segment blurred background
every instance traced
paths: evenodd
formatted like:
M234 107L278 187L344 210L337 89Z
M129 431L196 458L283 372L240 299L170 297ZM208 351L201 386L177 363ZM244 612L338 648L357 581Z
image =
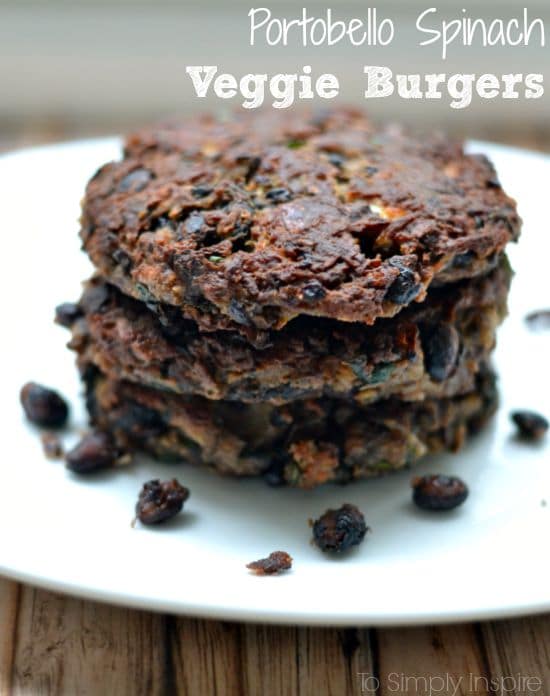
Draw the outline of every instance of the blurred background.
M438 101L404 101L398 98L363 101L363 64L386 65L396 72L497 73L543 73L550 80L550 46L541 49L538 41L528 47L451 47L448 59L442 62L439 45L418 47L420 36L414 27L417 15L433 4L414 0L384 0L383 4L348 1L331 4L336 18L365 17L367 5L377 7L379 15L393 18L397 36L388 48L353 47L343 43L336 46L305 49L295 44L285 47L249 46L249 7L269 7L275 16L298 17L304 4L310 13L324 16L328 4L317 0L307 2L234 0L47 0L0 0L0 149L49 141L123 132L166 114L236 107L241 100L200 100L195 97L185 65L218 65L220 72L232 72L238 77L248 72L299 72L304 64L312 64L314 74L333 72L341 79L341 102L366 104L378 120L401 120L421 130L444 129L461 136L490 139L550 151L550 84L546 84L546 93L541 100L482 100L475 98L469 109L451 110L446 99ZM521 16L525 5L531 18L541 17L550 35L550 0L533 0L520 3L509 0L480 0L473 2L437 0L437 20L461 17L463 7L470 16L507 19Z

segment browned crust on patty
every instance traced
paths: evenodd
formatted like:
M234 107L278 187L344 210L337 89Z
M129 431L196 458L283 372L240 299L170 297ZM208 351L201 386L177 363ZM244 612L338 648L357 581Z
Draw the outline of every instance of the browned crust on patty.
M411 302L423 300L427 287L485 273L508 242L518 237L520 224L514 201L504 193L486 157L466 155L460 145L438 137L415 139L393 129L376 129L361 112L336 110L323 114L239 114L227 122L206 118L164 125L132 135L127 140L124 160L103 166L89 183L83 206L82 243L101 274L127 294L146 301L173 305L205 330L241 327L244 332L280 328L299 314L372 324L377 318L393 316Z
M95 369L85 370L89 410L94 424L111 432L121 447L142 449L161 457L169 457L205 465L221 473L240 476L265 475L271 482L309 488L330 481L342 482L379 475L411 465L426 454L446 449L455 450L461 446L467 433L478 428L495 409L496 395L493 375L485 366L476 378L475 388L467 394L443 399L428 399L410 404L390 399L365 407L339 399L299 400L282 406L206 400L200 397L179 396L129 383L106 379Z
M84 316L72 325L73 339L69 345L78 352L80 361L93 364L112 379L126 380L178 393L202 395L207 398L255 402L283 403L299 398L337 397L354 398L363 403L391 396L407 401L471 391L480 362L486 361L494 346L496 328L505 315L510 273L505 260L501 265L488 275L431 291L426 300L403 311L398 317L380 320L375 327L303 317L295 320L282 329L268 334L262 347L251 346L238 332L222 331L201 334L193 322L186 321L161 306L154 314L141 303L125 296L98 277L89 281L79 305ZM425 345L435 330L440 338L439 355L425 355ZM450 362L446 373L442 360Z

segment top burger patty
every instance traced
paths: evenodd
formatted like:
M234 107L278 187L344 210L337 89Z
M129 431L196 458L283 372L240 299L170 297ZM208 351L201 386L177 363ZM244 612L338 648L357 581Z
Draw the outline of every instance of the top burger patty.
M392 316L414 301L422 301L430 284L442 284L486 272L509 241L518 238L520 223L514 201L504 193L487 158L465 154L461 145L436 136L417 140L393 128L376 129L360 111L333 110L320 115L307 112L292 115L273 113L240 114L228 121L205 118L161 125L128 137L123 160L103 166L90 181L84 202L81 234L85 248L101 274L127 294L148 302L159 302L177 307L186 318L194 319L202 330L237 328L252 337L258 330L278 329L300 314L371 324L378 318Z

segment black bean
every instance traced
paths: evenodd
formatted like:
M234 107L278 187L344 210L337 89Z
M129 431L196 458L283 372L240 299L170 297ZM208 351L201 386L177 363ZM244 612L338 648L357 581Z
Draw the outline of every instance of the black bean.
M479 216L475 216L474 218L475 228L479 230L480 229L482 229L485 225L485 221L483 217Z
M518 429L518 432L521 437L528 440L540 440L547 432L549 425L548 420L541 415L535 412L526 410L512 412L511 417Z
M168 229L175 233L177 226L177 222L165 216L159 216L159 217L152 219L149 225L149 231L155 231L158 229Z
M286 485L285 475L284 471L285 467L283 462L278 461L271 464L267 470L263 474L263 478L267 485L274 487L281 487Z
M342 552L362 542L368 529L363 515L356 506L349 504L344 504L338 510L329 509L318 519L313 524L313 542L323 551Z
M155 438L166 431L166 424L161 414L153 409L133 401L126 401L125 407L119 417L118 424L121 430L139 438Z
M210 187L202 185L198 185L193 187L191 191L192 195L196 198L202 198L206 197L212 193L213 189Z
M465 269L470 268L472 264L476 257L475 253L470 250L465 252L455 255L452 261L452 267L459 269Z
M155 298L150 291L147 286L139 282L135 282L135 288L138 294L140 299L144 302L154 302Z
M84 436L78 444L66 454L66 462L67 468L76 473L85 474L112 467L114 465L120 454L112 438L109 434L102 431L92 431Z
M289 554L283 551L276 551L269 554L269 556L247 564L247 568L251 570L255 574L261 576L278 574L291 568L293 559Z
M282 188L275 188L265 193L266 198L267 198L275 203L282 203L290 201L292 198L292 194L288 189Z
M441 324L436 326L421 329L421 335L424 358L426 369L432 379L437 382L441 382L447 379L452 375L456 368L458 360L460 348L460 340L459 335L455 327L450 324Z
M144 189L152 178L152 174L146 169L141 168L133 171L126 175L119 183L117 189L120 192L127 192L129 191L138 192Z
M139 520L144 524L156 524L164 521L174 516L181 511L184 503L189 497L189 490L181 485L176 479L161 482L157 479L145 483L139 495L138 501L136 505L136 514Z
M322 300L326 295L326 291L322 285L317 281L313 280L304 286L302 293L304 300L310 302L314 302Z
M20 400L26 415L30 421L40 426L52 428L59 428L65 425L68 417L69 409L65 400L55 391L34 382L29 382L22 387L20 394Z
M81 299L80 304L83 313L88 314L96 313L101 311L110 299L110 295L108 287L103 284L99 285L94 285L87 287L83 296Z
M229 304L228 309L228 313L231 318L236 322L242 325L246 326L250 325L250 320L246 312L246 310L243 304L234 299L232 299Z
M185 230L190 234L196 234L201 231L202 227L204 223L204 219L202 215L198 213L192 213L188 218L185 223Z
M122 269L125 273L129 272L132 266L132 262L129 256L124 251L120 249L116 249L112 255L113 259Z
M55 321L62 326L69 328L83 315L82 310L78 304L69 302L65 302L57 306L55 310Z
M405 305L412 301L419 293L421 289L421 285L417 283L414 272L407 267L402 265L398 262L390 262L390 264L399 270L399 274L389 287L384 298L396 304Z
M421 508L427 510L441 511L454 509L465 501L468 496L469 491L465 483L459 477L440 475L426 475L426 476L414 478L412 482L413 492L413 500L416 505Z

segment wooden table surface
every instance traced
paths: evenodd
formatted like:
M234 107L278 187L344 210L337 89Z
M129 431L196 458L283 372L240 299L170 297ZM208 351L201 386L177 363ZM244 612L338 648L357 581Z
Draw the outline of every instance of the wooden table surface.
M467 694L550 694L550 615L492 622L433 627L380 629L360 627L351 629L283 627L199 620L121 608L71 598L0 578L0 695L34 696L40 694L121 696L128 695L184 694L204 696L211 694L293 695L394 694L442 695ZM0 149L80 135L79 129L53 123L41 128L0 128ZM492 138L550 151L550 133L491 134ZM492 572L498 584L499 572L489 566L479 572Z

